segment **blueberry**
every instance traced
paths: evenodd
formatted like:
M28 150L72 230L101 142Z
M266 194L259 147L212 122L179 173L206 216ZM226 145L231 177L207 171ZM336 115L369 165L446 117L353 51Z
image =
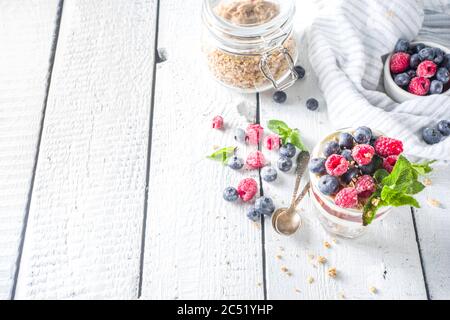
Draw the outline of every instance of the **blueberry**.
M395 46L394 52L408 52L410 45L408 41L404 39L399 39Z
M298 65L294 67L294 69L298 76L298 79L303 79L305 75L305 70L302 66Z
M228 161L228 165L231 169L238 170L243 168L244 164L244 160L236 156L234 156Z
M309 162L308 167L310 172L317 174L325 174L326 172L325 164L326 160L325 158L312 158Z
M269 216L275 211L275 207L271 198L263 196L263 197L258 198L255 203L255 209L261 214L267 215Z
M342 151L341 154L347 161L354 161L353 157L352 156L352 151L348 149L346 149Z
M306 101L306 105L307 109L312 110L310 111L314 111L318 109L319 105L318 101L316 99L312 98L311 98Z
M450 70L450 54L446 54L444 58L444 60L442 64L442 67L444 67Z
M341 176L341 180L346 184L348 184L359 176L359 171L358 169L353 167L354 168L350 168L346 173Z
M241 129L242 128L237 128L235 131L234 139L239 142L241 143L245 143L246 141L246 134L245 130Z
M276 180L277 178L277 171L272 167L264 167L263 169L262 167L261 173L262 179L267 182L272 182Z
M381 168L383 161L383 159L376 155L375 155L370 163L366 165L360 166L359 167L360 170L362 174L368 174L370 175L374 173L377 169Z
M372 132L370 128L366 127L360 127L356 129L354 135L355 141L360 144L369 144L372 137Z
M437 129L433 128L424 128L422 132L422 136L425 142L430 145L435 144L441 141L442 137L442 134Z
M339 185L340 187L339 181L336 177L328 175L324 175L319 179L318 183L318 187L321 192L326 195L330 195L335 194L339 189Z
M394 80L395 83L400 87L405 87L409 84L410 80L411 80L409 75L407 74L409 73L403 73L395 75Z
M324 145L323 152L325 157L328 158L330 155L335 154L339 154L340 152L340 147L337 141L329 141Z
M437 80L433 80L430 85L430 89L429 90L430 94L438 94L442 93L443 89L443 83L441 81Z
M411 79L415 77L416 77L416 71L411 69L412 70L410 70L406 72L410 78Z
M292 168L293 164L292 160L290 158L283 156L281 156L278 161L277 164L279 170L283 172L287 172Z
M435 56L435 52L433 48L427 47L419 51L419 57L421 61L428 60L434 61L433 60Z
M434 52L435 58L434 56L433 62L439 65L444 61L445 57L445 52L442 50L438 48L433 48Z
M261 214L253 205L252 208L251 206L247 212L247 217L251 220L256 222L256 221L260 220Z
M277 103L283 103L287 100L287 96L285 92L281 91L276 91L273 95L273 100Z
M449 70L448 70L445 68L439 68L436 74L436 79L440 81L444 84L447 84L450 80L450 75Z
M290 143L288 143L286 144L281 146L279 151L281 155L282 156L290 158L294 157L296 153L296 149L294 145Z
M224 190L223 195L224 200L225 200L229 202L233 202L237 200L239 196L238 191L234 188L232 187L228 187Z
M354 140L353 136L350 133L344 132L339 134L339 145L341 149L352 149L354 144Z
M416 43L418 44L413 44L412 46L413 52L417 53L419 52L426 47L425 44L421 43Z
M438 123L437 127L440 133L444 136L449 136L450 134L450 121L446 120L442 120Z
M421 61L419 55L417 54L413 54L410 59L410 68L413 69L417 69L417 68Z

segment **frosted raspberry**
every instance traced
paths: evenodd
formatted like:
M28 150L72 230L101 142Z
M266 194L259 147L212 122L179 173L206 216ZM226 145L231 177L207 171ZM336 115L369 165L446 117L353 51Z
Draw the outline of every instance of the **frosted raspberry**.
M359 177L356 182L355 184L355 188L359 196L365 198L369 197L376 189L376 185L374 179L369 175L364 175L360 177Z
M335 204L342 208L353 208L357 206L358 202L358 197L356 189L351 187L347 187L349 188L345 188L338 192L336 196L335 197Z
M430 80L426 78L422 77L414 77L410 82L408 87L408 91L413 94L417 95L422 96L426 95L429 91L430 87Z
M224 125L224 122L223 117L219 116L215 116L213 119L212 124L212 128L215 129L222 129Z
M281 145L281 141L280 137L276 134L270 134L264 138L264 146L269 150L275 150L279 149L280 145Z
M391 156L392 155L398 155L403 152L403 143L399 140L383 136L380 136L375 142L374 146L377 154L383 157Z
M392 172L393 168L395 165L397 161L398 157L397 155L393 155L386 157L383 161L383 168L390 173Z
M434 76L435 75L437 71L437 67L435 63L431 61L426 60L426 61L421 62L417 68L417 69L416 73L418 77L430 78Z
M258 151L254 151L249 154L246 160L246 164L247 164L249 168L254 169L258 169L264 167L266 160L265 162L265 158L262 152Z
M255 180L251 178L247 178L243 180L238 184L237 190L240 197L244 202L247 202L253 199L257 192L258 188L257 184Z
M359 164L357 165L367 165L371 162L375 152L374 148L372 146L365 144L360 144L355 146L352 150L352 156L354 160Z
M257 124L250 124L247 128L246 130L246 134L249 142L251 144L257 145L260 141L263 135L264 131L263 127L261 125Z
M347 172L349 165L349 163L343 156L335 154L331 154L327 159L325 163L325 166L327 173L333 176L340 176Z
M401 73L408 69L410 65L410 55L406 53L402 52L398 52L398 53L393 54L390 61L390 69L392 73L396 74Z

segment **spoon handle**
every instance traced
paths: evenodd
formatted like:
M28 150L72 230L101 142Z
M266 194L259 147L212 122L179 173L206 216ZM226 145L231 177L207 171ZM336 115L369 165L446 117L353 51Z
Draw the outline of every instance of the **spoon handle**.
M308 151L302 150L298 155L296 161L296 165L297 163L295 174L296 172L296 180L293 194L291 204L291 208L295 205L296 197L297 199L297 194L300 184L302 176L305 171L310 158L310 155Z
M310 187L310 182L308 182L304 187L301 193L300 194L295 200L294 208L298 206L298 205L308 192Z

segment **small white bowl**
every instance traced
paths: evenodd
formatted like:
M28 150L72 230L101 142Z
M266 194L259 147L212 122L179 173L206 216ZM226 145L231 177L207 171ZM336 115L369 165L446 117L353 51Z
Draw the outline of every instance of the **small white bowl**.
M384 85L386 93L395 101L401 103L409 100L427 97L428 96L420 96L412 94L398 86L394 81L390 71L390 60L393 54L390 54L386 60L384 67ZM435 47L443 50L446 54L450 53L450 49L439 44L431 42L412 42L411 44L423 43L425 45L429 47ZM444 92L440 94L450 96L450 89L448 89Z

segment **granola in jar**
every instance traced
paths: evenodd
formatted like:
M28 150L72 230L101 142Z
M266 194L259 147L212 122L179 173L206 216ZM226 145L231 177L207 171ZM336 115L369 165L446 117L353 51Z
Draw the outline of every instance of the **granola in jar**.
M282 5L280 1L271 0L228 0L212 1L204 0L213 5L211 12L215 16L218 27L212 23L208 25L214 41L206 41L204 49L210 71L218 81L227 86L246 92L257 92L266 90L273 87L273 82L277 83L293 75L292 68L292 63L297 57L297 47L293 36L291 19L295 10L287 11ZM261 65L264 58L264 73Z

